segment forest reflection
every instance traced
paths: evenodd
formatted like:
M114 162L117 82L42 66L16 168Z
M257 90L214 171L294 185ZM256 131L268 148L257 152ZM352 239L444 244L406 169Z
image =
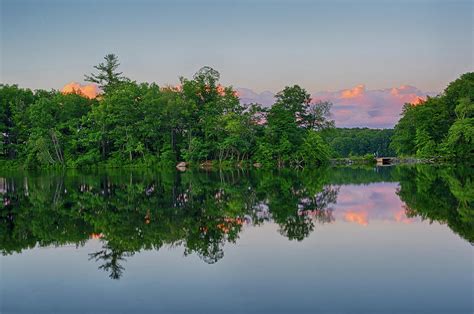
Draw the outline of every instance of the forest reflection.
M279 233L290 240L302 241L320 225L338 222L356 223L366 227L372 220L406 223L421 220L437 221L446 225L470 243L474 243L473 172L469 167L450 168L419 165L415 166L371 168L323 168L314 170L267 172L260 171L186 172L121 171L28 173L13 172L0 175L0 192L4 201L0 213L0 249L3 255L18 253L30 248L71 244L82 246L90 239L99 239L103 248L89 254L90 260L95 261L114 279L119 279L124 271L124 263L127 258L142 250L158 250L163 247L183 246L185 255L196 254L206 263L215 263L224 257L224 244L235 243L243 229L249 226L258 226L268 222L278 224Z

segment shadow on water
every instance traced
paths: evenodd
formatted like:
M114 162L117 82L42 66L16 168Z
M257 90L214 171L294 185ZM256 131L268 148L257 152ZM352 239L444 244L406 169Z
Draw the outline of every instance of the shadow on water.
M199 172L183 172L126 171L122 170L90 172L71 171L60 173L7 173L0 176L0 191L3 201L0 213L0 249L3 255L16 253L39 246L83 245L91 238L100 239L103 248L88 255L90 259L99 263L99 268L107 272L112 279L118 279L123 275L125 259L142 250L158 250L165 246L184 246L184 255L197 254L205 263L215 263L223 258L225 242L235 243L245 225L258 226L270 221L278 225L280 234L293 241L302 241L320 224L335 222L334 209L341 186L349 184L357 185L378 182L399 182L397 193L403 202L406 216L444 223L453 231L469 242L474 243L474 200L473 170L467 167L439 167L418 165L414 166L371 168L332 168L308 170L298 172L287 170L276 172L253 171Z

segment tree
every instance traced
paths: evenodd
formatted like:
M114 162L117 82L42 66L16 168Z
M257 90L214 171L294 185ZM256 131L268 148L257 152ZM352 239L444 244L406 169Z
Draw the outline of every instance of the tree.
M444 143L444 150L447 156L456 159L468 161L472 161L474 158L474 118L465 118L457 121L452 125L448 132L447 138Z
M38 91L35 95L30 89L22 89L15 85L6 85L0 84L0 141L1 143L0 158L4 158L13 160L23 158L25 154L25 145L28 138L28 131L30 127L27 110L38 98ZM48 92L44 95L49 97Z
M468 97L464 97L460 99L459 100L457 107L456 105L455 111L457 119L473 118L474 116L474 100L472 100Z
M431 157L435 156L436 152L436 146L435 142L431 139L427 131L423 129L417 129L416 132L415 140L416 144L416 156L419 157Z
M447 158L464 159L471 157L471 128L472 122L468 121L472 117L474 97L474 72L462 74L457 80L450 83L443 93L435 97L430 97L424 102L418 105L414 105L406 104L402 113L402 117L395 127L395 132L392 140L391 147L400 155L416 155L425 157L434 156L438 152L442 152Z
M114 54L108 54L104 57L105 63L100 63L93 67L98 70L97 74L92 73L89 75L85 75L85 79L86 81L98 84L101 89L106 93L115 87L122 82L129 80L123 76L122 77L122 72L118 72L117 70L120 64L118 61L118 57Z
M306 90L297 85L289 87L289 85L275 95L276 103L272 106L278 106L287 111L293 114L299 126L305 125L307 121L305 120L308 108L311 101L310 95L306 91Z
M265 147L269 147L272 152L272 158L280 168L287 164L293 158L293 154L297 151L302 142L304 135L304 129L299 127L297 121L294 110L290 107L281 102L276 102L269 111L267 117L267 126L265 132L265 136L262 140L269 144Z
M91 114L93 127L88 135L99 140L98 145L102 154L102 158L106 159L110 157L114 159L114 162L123 162L130 163L136 158L144 157L145 152L152 152L157 153L149 143L154 141L161 142L159 127L150 119L145 119L145 112L150 112L150 108L160 105L161 94L157 85L139 84L132 82L123 82L120 87L108 91L100 102L98 106L93 107ZM158 111L154 110L155 116L153 117L156 122L161 122L161 117ZM152 102L148 97L151 93L158 101Z
M304 161L305 165L310 166L317 166L321 165L325 163L329 160L330 154L330 149L326 142L325 143L323 139L320 134L313 130L310 130L307 134L305 138L302 146L300 150L302 156Z
M319 134L315 131L320 131L334 127L334 121L329 121L331 103L327 102L320 102L315 104L311 104L310 96L304 89L297 85L290 87L286 87L276 95L276 102L269 110L266 116L266 125L263 136L257 146L256 156L255 160L269 167L271 159L278 167L282 167L286 165L291 165L299 167L305 164L321 164L323 160L327 160L329 156L329 150ZM312 153L309 151L315 149Z
M235 91L230 87L224 87L219 84L220 73L210 67L203 67L194 75L192 80L181 78L182 87L180 93L184 103L187 105L187 128L182 132L187 134L186 144L181 151L182 155L189 161L195 161L211 159L220 160L223 154L237 157L242 154L236 151L231 148L233 140L225 139L229 132L233 127L229 125L234 123L233 118L237 119L238 115L242 115L245 109L240 103ZM240 124L239 120L234 122Z
M332 102L322 101L317 102L309 104L305 113L304 118L307 128L313 130L317 131L321 131L327 129L334 128L335 124L334 120L329 120L331 116L331 112L330 111L332 106Z
M82 127L82 117L88 113L94 101L77 94L64 94L57 93L49 97L41 97L27 109L30 128L27 144L27 158L26 162L30 167L58 165L65 166L68 162L72 163L74 158L83 152L76 146L78 135Z
M457 119L449 129L447 137L444 142L443 147L445 153L452 158L468 161L474 159L474 101L472 101L467 97L463 97L459 101L455 109Z
M390 146L399 156L406 155L414 155L416 152L416 145L415 140L416 130L415 115L416 111L415 107L411 104L405 104L401 113L402 117L399 121L395 127L394 132Z

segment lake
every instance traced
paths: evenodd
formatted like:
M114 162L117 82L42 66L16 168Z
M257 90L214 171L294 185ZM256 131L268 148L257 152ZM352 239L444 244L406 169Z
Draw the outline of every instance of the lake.
M40 172L3 171L0 175L0 193L3 199L0 218L1 312L6 313L277 313L473 313L474 173L471 167L415 165L382 167L338 167L299 171L285 170L273 172L258 170L164 172L135 170Z

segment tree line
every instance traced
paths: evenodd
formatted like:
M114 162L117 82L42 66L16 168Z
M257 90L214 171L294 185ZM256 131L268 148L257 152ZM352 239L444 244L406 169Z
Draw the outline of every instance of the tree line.
M337 158L369 155L374 156L395 156L395 153L390 145L394 129L380 129L358 128L331 128L323 131L322 136L325 141L331 148L331 156Z
M333 127L334 122L329 120L331 104L327 102L311 103L310 95L298 85L287 87L277 94L275 104L269 109L256 104L242 105L235 90L221 85L219 72L209 67L203 67L190 79L181 77L179 87L161 87L153 83L138 83L127 78L118 71L119 62L115 55L106 55L104 63L95 66L96 72L86 76L86 80L97 84L103 92L95 99L89 99L78 91L68 94L52 91L22 89L15 85L2 85L0 89L1 104L0 127L3 137L0 148L1 158L26 167L79 167L97 165L174 165L180 161L195 163L210 160L220 162L244 163L248 162L259 163L263 166L291 166L320 165L330 157L330 148L320 135L322 130Z
M453 160L466 161L472 161L474 157L474 71L462 75L456 80L450 83L443 93L435 97L429 97L426 101L419 105L406 104L403 109L402 116L395 128L394 134L392 138L391 146L399 155L423 157L433 157L438 156Z
M94 67L96 72L85 76L85 80L97 84L101 91L97 98L89 99L79 91L66 94L56 91L20 89L17 85L0 85L0 159L2 167L46 168L50 167L143 166L160 165L170 167L179 162L233 165L257 164L263 167L299 167L323 165L331 158L368 155L389 156L394 154L427 157L440 155L454 159L472 159L474 130L473 87L473 73L468 73L449 85L444 94L428 99L422 106L404 105L403 116L394 130L336 129L331 118L331 102L313 102L306 90L297 85L286 87L276 95L272 108L265 108L258 104L241 104L236 91L232 87L219 84L220 74L210 67L203 67L191 78L181 77L178 87L160 86L154 83L138 83L126 77L118 70L119 64L117 56L111 54L104 57L105 61Z

